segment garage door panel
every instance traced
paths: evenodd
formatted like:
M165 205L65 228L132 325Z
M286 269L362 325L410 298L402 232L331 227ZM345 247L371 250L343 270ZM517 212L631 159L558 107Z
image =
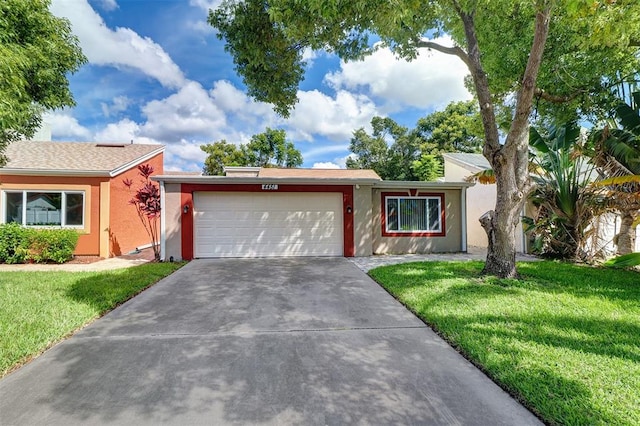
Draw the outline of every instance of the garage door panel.
M336 193L224 193L196 192L194 196L195 257L257 257L280 256L338 256L343 254L342 194Z

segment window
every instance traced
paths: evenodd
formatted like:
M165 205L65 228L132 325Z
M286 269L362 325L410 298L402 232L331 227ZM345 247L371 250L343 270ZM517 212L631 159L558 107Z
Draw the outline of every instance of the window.
M387 195L383 194L384 204L384 218L383 235L390 236L444 236L443 216L443 195L439 194L426 196L419 196L411 197L407 196Z
M15 222L27 226L51 226L74 227L84 227L84 193L71 191L54 191L50 192L30 191L5 191L4 223Z

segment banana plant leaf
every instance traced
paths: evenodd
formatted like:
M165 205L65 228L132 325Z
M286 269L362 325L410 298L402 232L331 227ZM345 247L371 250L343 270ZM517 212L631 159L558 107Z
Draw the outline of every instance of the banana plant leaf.
M603 264L608 267L619 268L626 268L640 265L640 251L635 253L631 253L624 255L618 256L614 258L610 259Z

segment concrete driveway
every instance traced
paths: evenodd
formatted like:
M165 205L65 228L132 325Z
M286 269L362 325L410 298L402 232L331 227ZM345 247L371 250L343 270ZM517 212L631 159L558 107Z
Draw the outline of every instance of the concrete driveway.
M539 424L538 420L451 348L348 260L340 258L308 258L300 259L240 259L196 260L4 379L0 380L0 425L43 424L297 424L312 425L371 424L514 425Z

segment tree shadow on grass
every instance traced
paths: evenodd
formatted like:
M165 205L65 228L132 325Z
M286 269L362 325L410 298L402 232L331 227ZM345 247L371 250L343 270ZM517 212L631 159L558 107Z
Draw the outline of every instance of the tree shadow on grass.
M583 422L608 424L633 421L606 408L607 404L594 402L586 381L596 380L587 371L600 369L599 365L584 364L584 377L572 376L552 360L543 357L559 357L557 362L580 363L581 354L598 356L611 359L610 366L628 365L630 376L635 377L640 359L640 325L629 312L617 318L598 315L598 309L590 313L589 306L599 300L612 304L622 312L628 307L637 309L640 290L635 272L616 271L615 279L611 271L568 265L546 265L542 263L520 264L521 280L480 279L478 268L463 267L459 272L451 268L451 264L426 262L376 271L373 275L430 324L510 391L527 401L531 407L543 407L548 421L559 423ZM618 397L618 407L633 404L635 397L633 379L621 374L619 387L611 383L602 385L617 388L621 393ZM581 299L589 299L584 306L573 309L562 305L570 302L581 303ZM521 305L531 300L540 303L540 309ZM561 295L569 296L555 310L554 305ZM527 298L529 292L539 293L540 297ZM563 359L564 353L574 353L574 358ZM458 283L445 280L464 278ZM495 300L502 298L502 302L492 305Z
M0 423L25 423L232 424L422 424L445 425L468 424L536 424L536 419L520 407L429 330L389 298L387 294L349 264L342 268L330 259L304 269L287 261L252 261L251 265L240 262L194 262L46 354L38 361L9 379L32 391L22 394L8 382L0 382ZM104 289L88 296L84 289L73 296L98 305ZM2 418L8 406L25 407L16 411L20 417Z
M99 315L110 310L141 292L178 268L181 264L161 263L150 263L123 269L90 274L88 278L84 273L67 291L66 296L73 300L91 306Z

